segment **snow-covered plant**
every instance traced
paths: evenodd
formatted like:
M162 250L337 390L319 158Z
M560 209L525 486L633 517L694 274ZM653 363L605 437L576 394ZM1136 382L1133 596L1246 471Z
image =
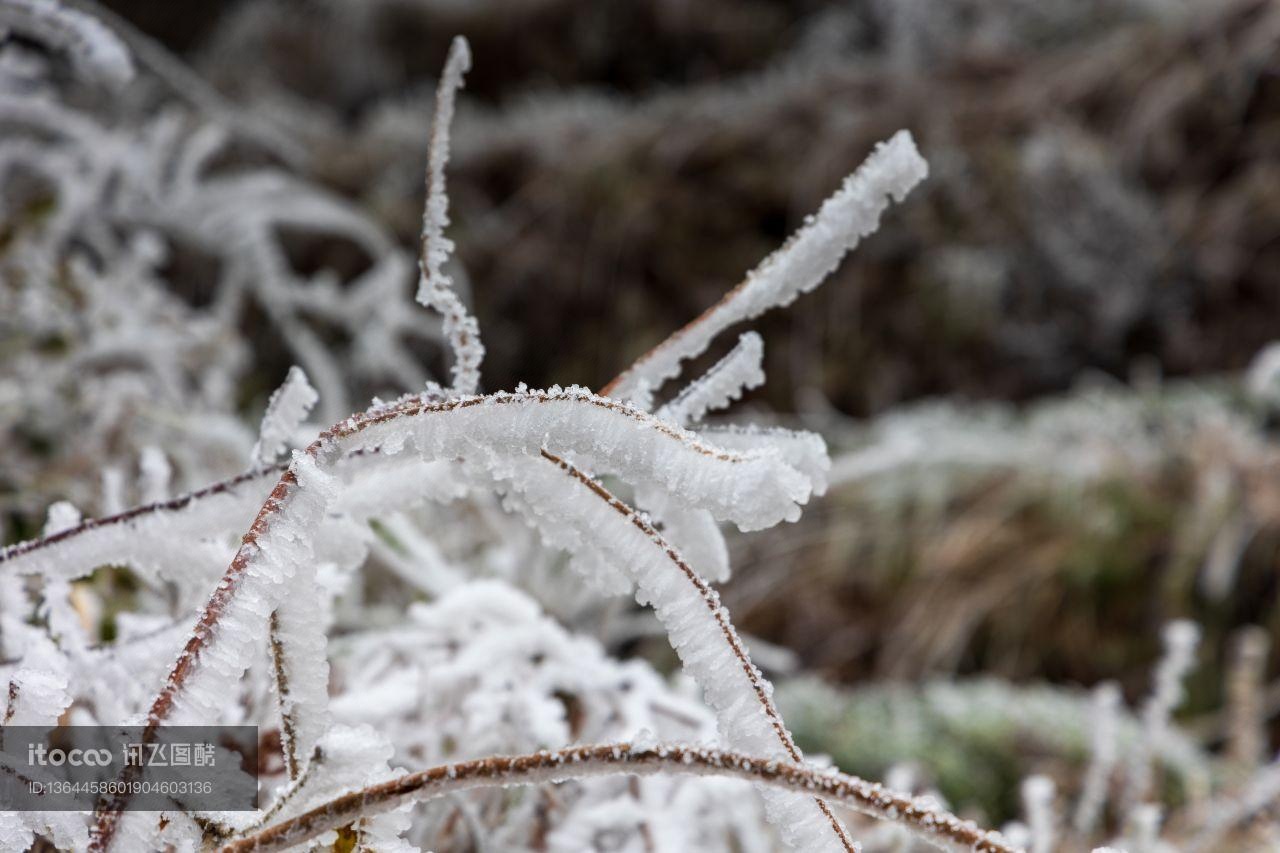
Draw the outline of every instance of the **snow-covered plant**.
M342 321L353 332L356 363L396 367L399 323L381 323L405 267L394 248L353 213L276 173L205 177L219 140L213 131L198 132L183 149L175 121L161 119L143 156L125 128L96 127L36 86L10 96L13 124L65 138L62 149L14 146L23 166L51 183L56 227L41 225L10 255L20 322L43 313L55 324L72 312L51 310L44 289L64 258L97 276L80 247L87 242L104 270L123 256L136 264L119 278L142 288L115 324L89 316L91 329L136 333L135 313L164 292L144 284L161 257L153 233L177 233L227 252L216 308L229 312L252 293L302 363L271 398L245 472L169 499L170 461L150 443L138 448L140 506L83 522L69 503L51 507L44 536L8 547L0 557L10 595L4 599L3 650L9 658L10 718L29 713L87 723L254 723L276 733L280 772L266 774L264 808L258 813L130 813L125 794L102 800L91 822L21 815L7 821L5 844L20 845L47 834L101 850L220 844L258 849L351 837L360 847L390 849L447 843L458 832L513 850L543 837L556 848L575 849L598 832L636 834L675 849L737 849L762 836L756 802L706 775L754 780L772 828L797 849L854 849L841 806L896 822L939 842L1006 851L1005 842L935 807L805 762L773 702L771 689L693 559L724 576L721 522L752 531L797 518L802 504L825 487L826 451L817 436L773 431L692 432L685 427L760 382L760 338L752 336L655 415L655 392L726 329L814 288L926 172L909 134L886 141L802 229L711 311L642 358L599 395L577 387L478 394L483 353L477 325L452 287L444 179L453 99L469 63L467 44L458 39L442 76L431 140L418 300L440 312L454 360L453 381L356 412L317 434L303 425L313 405L343 406L345 390L325 345L294 319L299 309ZM496 581L472 582L447 568L436 600L379 627L343 632L331 655L330 640L369 552L383 546L415 558L415 529L394 519L431 501L484 501L489 494L523 519L599 588L650 604L711 711L678 695L642 663L615 664L588 640L567 635L514 590ZM338 228L369 253L373 265L353 284L296 280L274 238L279 227ZM477 792L450 810L410 816L403 803L436 794L431 780L457 780L445 790L674 770L677 778L623 784L606 777L556 805ZM115 640L99 645L76 591L102 566L126 567L142 588L133 610L116 614ZM47 30L120 48L107 28L38 4L14 4L13 25L38 42ZM681 800L692 819L652 826L652 798ZM225 394L235 385L234 361L206 381ZM114 217L142 226L124 242L103 224ZM172 370L171 350L159 349L139 362ZM118 468L106 468L112 503L121 500ZM405 368L396 375L408 388L425 384L419 372ZM157 175L158 151L175 152L174 168ZM42 41L75 53L79 40L62 37ZM444 767L403 776L397 766ZM181 352L193 339L183 335L167 345ZM72 163L91 178L68 181ZM174 307L171 325L190 322Z
M1146 471L1159 465L1142 406L1101 396L1050 407L1021 423L1001 413L967 418L941 406L900 413L858 430L833 468L823 436L801 430L711 420L765 381L763 336L746 330L712 362L724 333L815 290L929 171L906 130L880 143L795 234L714 304L601 387L484 388L482 329L468 305L466 272L454 257L446 183L454 105L472 61L466 40L454 40L436 90L416 265L373 211L323 189L305 167L307 133L235 107L116 16L42 0L0 0L0 205L0 430L0 504L19 532L0 553L0 685L7 685L3 723L112 725L245 724L260 729L258 810L130 812L126 794L100 800L94 813L0 813L0 849L276 850L733 851L1085 850L1110 839L1134 853L1188 837L1205 850L1237 836L1280 798L1276 767L1263 767L1262 642L1246 641L1232 683L1232 762L1225 766L1174 721L1199 634L1190 621L1170 624L1150 699L1131 714L1111 683L1087 696L990 680L839 690L795 680L778 693L755 661L782 657L736 630L716 586L730 577L729 528L745 535L791 523L832 482L887 504L918 488L939 493L1006 473L1081 495L1115 469ZM1011 742L1053 759L1021 765L1023 819L991 833L945 802L953 775L979 772L936 745ZM1197 398L1172 430L1187 437L1212 420L1235 457L1199 470L1201 530L1224 513L1242 519L1205 560L1206 591L1225 589L1253 516L1231 503L1231 482L1262 441ZM595 103L474 123L459 149L511 132L546 139L610 107ZM921 3L879 8L895 53L946 53L931 38ZM973 30L985 39L1021 43L1042 18L1031 3L1006 27L979 2ZM675 650L674 676L622 647L657 634ZM1275 354L1260 359L1248 384L1258 408L1271 409ZM410 102L382 116L401 139L418 130ZM797 85L787 66L769 74L767 97L782 98ZM250 388L261 357L275 359L279 388ZM804 756L796 737L818 729L834 756ZM1028 168L1049 169L1059 151L1050 141L1028 149ZM450 357L447 380L423 369L423 345ZM366 24L375 5L336 3L337 18ZM236 21L272 23L275 10L248 2ZM839 770L867 757L885 786ZM632 128L663 121L660 103L632 117ZM203 258L204 277L183 274L191 254ZM712 366L671 389L699 357ZM1048 247L1071 260L1070 239ZM1189 803L1179 813L1165 783ZM13 773L0 744L0 774Z

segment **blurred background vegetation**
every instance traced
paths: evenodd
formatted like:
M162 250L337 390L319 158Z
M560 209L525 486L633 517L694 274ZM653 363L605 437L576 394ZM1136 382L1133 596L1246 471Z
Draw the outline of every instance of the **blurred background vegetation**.
M1016 400L1066 389L1085 370L1124 378L1139 361L1174 377L1242 368L1273 335L1280 312L1280 88L1276 5L1258 0L1187 4L1176 0L812 2L632 0L597 5L548 0L466 3L401 0L192 4L119 0L108 4L182 54L223 91L309 137L311 175L386 216L407 243L416 234L433 79L454 32L467 34L477 57L463 104L451 182L456 236L489 344L488 379L493 387L559 381L599 387L635 355L701 310L790 233L877 141L901 126L912 129L933 167L929 184L816 295L767 325L771 382L762 395L778 410L794 410L814 390L848 414L865 415L930 394Z

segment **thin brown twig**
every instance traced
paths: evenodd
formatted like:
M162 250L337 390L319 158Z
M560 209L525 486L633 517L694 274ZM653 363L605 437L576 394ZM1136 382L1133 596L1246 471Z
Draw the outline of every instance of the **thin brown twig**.
M732 630L717 597L711 587L680 555L647 520L610 492L600 483L572 464L543 449L541 455L577 481L643 532L658 546L692 586L714 617L728 646L738 660L782 745L794 761L801 761L801 754L784 725L746 651Z
M246 827L240 829L241 833L256 830L267 823L296 797L299 793L303 791L311 780L315 770L324 760L324 753L318 745L313 750L310 759L298 777L281 790L277 792L272 803L264 810Z
M357 819L392 810L410 802L421 801L475 788L560 782L587 777L624 774L645 775L660 773L730 776L825 798L850 807L870 817L902 825L925 840L947 849L978 851L982 853L1022 853L1000 836L936 807L931 801L919 800L847 774L817 770L807 766L762 759L717 749L674 746L639 747L621 743L570 747L557 751L507 757L492 757L443 765L392 779L338 797L307 812L225 845L220 853L260 853L286 849Z
M6 705L5 713L3 719L3 724L8 725L16 713L17 701L20 691L20 687L16 680L10 679L8 685Z

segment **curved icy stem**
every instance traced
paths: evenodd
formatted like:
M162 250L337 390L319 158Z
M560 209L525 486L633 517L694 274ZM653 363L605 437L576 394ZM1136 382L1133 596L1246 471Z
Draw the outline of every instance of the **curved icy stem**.
M475 788L544 783L618 774L646 775L659 773L729 776L748 780L784 790L819 796L850 807L870 817L902 825L927 842L944 849L980 851L984 853L1019 853L996 833L989 832L936 807L931 801L900 794L857 777L715 749L674 746L641 747L623 743L571 747L557 751L509 757L492 757L439 766L406 775L340 796L296 817L225 845L221 853L259 853L286 849L365 816L389 811L411 802L423 801Z
M327 654L327 623L320 615L323 611L321 585L313 578L296 578L287 595L283 597L269 617L268 640L280 725L282 753L289 780L297 781L309 767L309 757L332 721L328 711L329 687L329 664Z

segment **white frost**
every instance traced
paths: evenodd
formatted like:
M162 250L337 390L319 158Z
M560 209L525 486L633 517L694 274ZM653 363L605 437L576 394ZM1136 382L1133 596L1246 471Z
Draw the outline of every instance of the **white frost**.
M274 463L289 448L289 443L314 406L320 396L310 384L304 371L296 365L291 367L282 385L271 395L260 426L259 437L251 453L251 467L260 467Z

